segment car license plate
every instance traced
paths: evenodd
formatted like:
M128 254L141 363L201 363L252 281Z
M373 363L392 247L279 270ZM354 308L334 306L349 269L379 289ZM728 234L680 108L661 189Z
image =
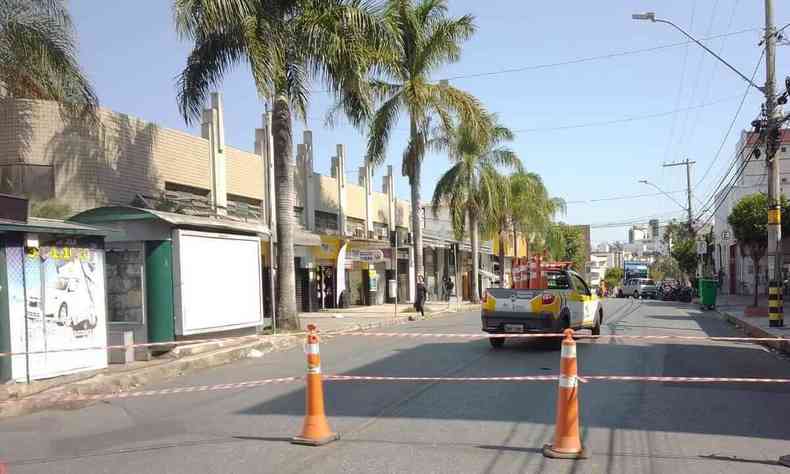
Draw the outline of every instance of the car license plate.
M512 333L520 333L524 332L524 325L522 324L505 324L504 327L505 332Z

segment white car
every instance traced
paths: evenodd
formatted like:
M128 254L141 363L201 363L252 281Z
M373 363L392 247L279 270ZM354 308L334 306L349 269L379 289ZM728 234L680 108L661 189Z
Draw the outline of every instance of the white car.
M49 317L54 317L57 324L80 329L87 329L94 328L97 324L97 316L94 310L92 302L84 281L80 278L69 276L59 276L53 288L47 292L47 307Z

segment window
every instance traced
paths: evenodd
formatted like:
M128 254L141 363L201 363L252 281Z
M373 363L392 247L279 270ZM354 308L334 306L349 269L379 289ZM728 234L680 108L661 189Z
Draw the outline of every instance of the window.
M338 228L338 218L337 214L327 212L319 211L315 211L315 223L317 230L322 231L326 231L328 230L337 232Z
M586 283L577 275L571 275L573 282L575 290L580 293L585 294L590 294L589 288L588 288Z
M165 190L170 191L175 193L179 193L199 196L208 197L210 193L209 189L200 188L192 186L171 182L165 182Z
M567 274L558 272L547 272L545 276L547 283L547 289L561 289L563 290L571 288L569 279Z

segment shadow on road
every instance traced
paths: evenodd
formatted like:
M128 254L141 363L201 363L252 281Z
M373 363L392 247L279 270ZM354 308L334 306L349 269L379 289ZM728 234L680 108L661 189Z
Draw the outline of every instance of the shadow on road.
M782 400L787 400L788 388L785 384L751 384L591 382L581 386L582 420L586 427L692 433L786 439L790 431L790 415L772 408ZM334 382L325 382L325 399L329 416L370 418L381 417L451 420L476 420L553 425L556 382L479 382L421 383L399 382ZM790 378L790 367L756 345L663 343L657 344L632 344L628 341L617 340L612 342L579 342L578 347L580 375L658 375L665 376ZM339 375L438 377L493 377L557 373L560 353L538 341L507 343L503 350L492 350L486 341L428 343L395 351L388 357ZM304 390L300 390L250 407L239 413L253 416L284 415L301 416L304 412ZM612 373L607 361L645 361L645 367L661 367L660 373ZM331 356L324 355L324 372L333 374Z

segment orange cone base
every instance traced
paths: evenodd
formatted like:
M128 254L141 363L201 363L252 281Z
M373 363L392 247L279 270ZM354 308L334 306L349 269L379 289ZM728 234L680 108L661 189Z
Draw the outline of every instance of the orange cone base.
M293 444L313 446L321 446L329 443L339 439L340 435L337 433L331 433L321 438L306 438L298 436L291 439L291 443Z
M543 454L545 457L557 459L585 459L589 457L587 452L583 446L577 451L568 451L562 450L562 451L554 449L552 446L547 444L543 448Z

